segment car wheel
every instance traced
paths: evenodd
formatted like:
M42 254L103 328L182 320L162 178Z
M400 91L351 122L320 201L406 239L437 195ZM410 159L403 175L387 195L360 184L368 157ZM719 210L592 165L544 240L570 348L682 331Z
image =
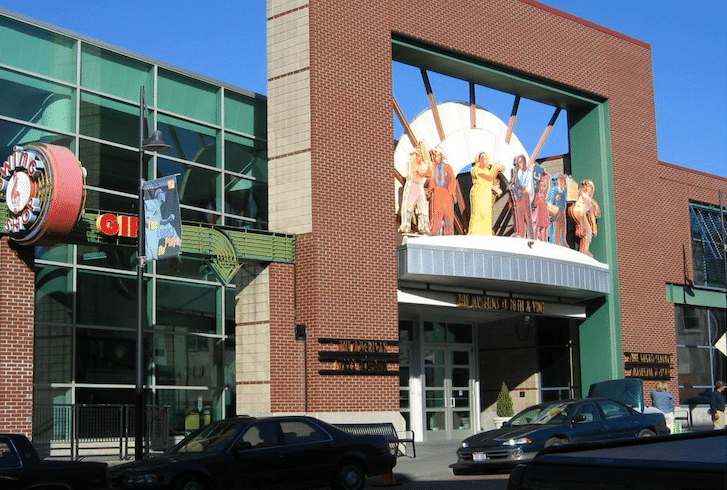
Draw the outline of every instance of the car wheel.
M652 431L648 429L643 429L638 433L638 437L649 437L657 435Z
M365 475L361 465L353 461L347 461L337 468L331 487L335 490L360 490L364 487L365 481Z
M570 442L566 439L562 439L555 437L553 437L548 439L545 443L545 447L555 446L567 444Z
M205 486L201 483L199 479L193 476L187 476L183 477L176 482L173 487L174 490L205 490Z

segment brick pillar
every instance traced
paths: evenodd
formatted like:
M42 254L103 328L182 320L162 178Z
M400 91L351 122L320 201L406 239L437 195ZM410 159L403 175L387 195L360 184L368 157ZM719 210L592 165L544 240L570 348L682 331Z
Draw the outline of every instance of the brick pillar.
M34 299L35 285L33 267L33 247L20 247L9 242L7 237L0 237L0 414L0 432L12 432L32 436L34 336Z

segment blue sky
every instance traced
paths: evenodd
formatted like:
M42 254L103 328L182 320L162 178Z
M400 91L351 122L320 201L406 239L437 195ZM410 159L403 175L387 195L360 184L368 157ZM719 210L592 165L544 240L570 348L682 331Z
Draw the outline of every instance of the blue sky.
M727 18L727 2L720 0L686 2L682 0L611 0L607 2L592 2L580 0L544 0L545 4L648 43L652 50L659 160L727 177L727 35L723 24ZM65 0L61 1L3 0L0 8L28 16L134 52L266 95L265 26L265 0L175 0L142 1L138 0ZM560 149L558 134L555 130L540 156L557 153ZM532 137L536 143L548 118L543 124L539 124ZM486 6L486 0L472 0L473 6ZM156 11L157 21L143 20L144 15L150 16ZM433 80L434 91L438 98L452 98L438 92Z

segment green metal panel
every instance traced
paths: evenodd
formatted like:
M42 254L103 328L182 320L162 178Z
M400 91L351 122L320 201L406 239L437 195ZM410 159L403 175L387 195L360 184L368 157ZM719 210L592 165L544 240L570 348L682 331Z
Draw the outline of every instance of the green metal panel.
M75 128L75 90L67 86L7 70L0 69L0 114L62 131L72 132Z
M555 86L550 82L527 77L501 66L485 63L481 60L464 59L461 54L430 45L426 45L414 39L397 36L392 40L392 56L393 60L471 82L554 106L569 110L587 110L605 99L592 94Z
M588 319L580 325L580 339L581 359L588 362L581 362L582 389L585 393L593 382L623 378L622 361L622 336L621 325L617 244L610 131L608 102L604 102L588 110L569 112L569 130L571 157L571 172L575 180L591 179L594 183L596 191L594 196L601 208L601 216L598 222L599 233L593 240L590 249L596 259L609 264L611 271L611 292L602 303L592 305L595 311L589 311Z
M714 291L694 288L686 286L673 284L666 284L666 300L671 303L713 308L719 308L723 309L727 308L727 294L721 291Z
M152 66L148 64L83 42L81 58L81 86L137 102L139 101L139 87L143 85L147 94L154 94ZM149 99L149 105L153 105L153 101Z
M158 109L174 112L200 121L217 125L221 123L219 88L209 84L175 73L160 68L158 76Z
M267 106L266 99L261 97L257 98L247 97L241 94L237 94L226 90L225 103L225 124L226 128L259 138L264 139L267 137Z
M71 83L76 83L76 40L5 17L0 15L0 39L2 43L1 61L5 64Z

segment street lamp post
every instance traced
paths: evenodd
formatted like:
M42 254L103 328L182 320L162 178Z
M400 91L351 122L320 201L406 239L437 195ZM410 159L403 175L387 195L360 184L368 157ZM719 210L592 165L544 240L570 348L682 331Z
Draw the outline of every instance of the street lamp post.
M146 303L146 298L143 277L144 268L146 259L145 254L145 226L143 186L145 179L143 166L145 151L164 151L172 148L162 140L160 131L156 130L151 133L149 138L145 140L145 134L149 132L149 125L146 116L147 109L143 84L140 89L139 144L139 178L138 201L138 229L137 268L137 298L138 302L136 340L136 364L134 438L135 436L135 460L143 459L144 424L145 406L144 379L144 343L143 332L144 310Z

